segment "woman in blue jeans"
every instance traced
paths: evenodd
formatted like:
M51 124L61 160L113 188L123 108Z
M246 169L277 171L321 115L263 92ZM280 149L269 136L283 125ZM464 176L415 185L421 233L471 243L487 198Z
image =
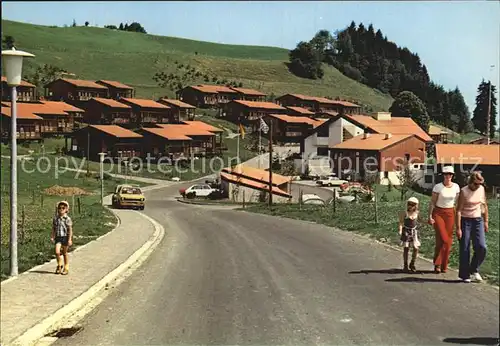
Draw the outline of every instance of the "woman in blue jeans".
M488 230L488 210L484 185L484 179L479 172L474 172L469 176L468 185L462 188L460 193L457 207L456 228L456 233L457 237L460 241L459 266L459 277L465 282L471 282L471 278L475 281L482 282L482 278L479 272L479 268L486 256L486 247L485 234ZM471 239L473 244L474 254L471 261L470 257L470 243Z

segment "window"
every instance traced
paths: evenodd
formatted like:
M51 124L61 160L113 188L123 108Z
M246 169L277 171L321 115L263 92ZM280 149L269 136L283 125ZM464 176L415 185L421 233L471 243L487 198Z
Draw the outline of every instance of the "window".
M408 161L410 160L410 154L406 153L405 156L405 160Z
M328 156L329 152L329 151L328 147L317 147L317 155L320 156Z
M434 179L433 180L433 175L425 175L424 177L425 183L430 184L432 184Z
M329 137L329 126L320 126L318 130L317 135L319 137Z

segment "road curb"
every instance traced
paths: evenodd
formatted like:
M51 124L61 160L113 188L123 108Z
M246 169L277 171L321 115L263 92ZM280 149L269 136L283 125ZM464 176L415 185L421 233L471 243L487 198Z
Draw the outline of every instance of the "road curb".
M127 277L133 273L143 262L147 260L153 251L159 244L165 236L165 230L158 222L146 215L135 211L139 215L153 224L155 231L151 237L123 263L106 275L82 294L41 322L29 329L12 341L9 345L24 346L34 345L37 341L43 338L49 333L60 328L61 324L64 324L76 316L81 319L102 301L95 298L102 292L109 287L112 282L117 281L120 283Z

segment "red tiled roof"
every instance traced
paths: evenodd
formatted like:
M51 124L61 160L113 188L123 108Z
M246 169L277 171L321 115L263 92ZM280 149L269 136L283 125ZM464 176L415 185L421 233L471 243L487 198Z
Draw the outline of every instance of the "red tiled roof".
M85 110L76 107L65 102L61 101L39 101L42 103L50 107L61 109L65 112L74 112L83 113L84 111Z
M244 95L255 96L266 96L266 94L256 90L247 88L243 88L231 87L231 89L236 91Z
M111 135L118 138L142 138L143 136L128 129L121 127L117 125L88 125L100 131Z
M370 116L362 115L350 115L344 115L348 121L350 119L358 123L366 128L368 128L378 133L407 134L414 134L423 140L427 142L433 141L431 137L410 118L406 117L393 117L389 120L377 120Z
M240 177L227 173L221 172L220 174L221 178L232 183L244 185L255 189L268 191L270 185L257 182L246 178ZM277 187L273 185L272 190L273 194L289 198L293 197L286 192Z
M319 97L311 96L300 94L287 94L292 96L301 100L308 101L313 101L318 102L324 104L335 104L340 105L346 107L356 107L356 108L360 107L360 106L350 102L341 100L334 100L328 99L324 97Z
M187 125L194 127L197 127L203 130L210 131L208 132L220 133L224 132L224 130L213 126L209 124L199 121L195 120L197 121L181 121Z
M229 88L230 87L216 85L212 85L198 84L200 85L196 85L190 86L190 87L201 92L206 93L210 93L212 94L221 92L222 93L228 93L235 94L238 92Z
M214 133L200 127L186 124L156 124L162 128L172 129L172 131L176 131L176 133L180 133L186 136L215 136L215 134Z
M189 141L193 139L185 135L183 131L177 128L167 127L161 127L159 128L145 128L141 129L143 130L156 135L172 141L177 140Z
M105 86L110 86L114 88L122 89L126 89L133 90L134 88L124 84L117 81L102 80L98 80L97 83L101 83L107 85Z
M35 88L36 87L35 85L23 80L21 80L21 84L20 85L22 86ZM6 76L1 76L1 81L6 83L7 81L7 80Z
M260 169L248 166L244 164L239 164L232 168L228 167L221 170L234 176L236 174L248 178L261 181L262 182L269 183L269 172L265 170ZM291 181L291 177L287 177L279 174L273 173L272 177L272 181L273 185L277 185L278 186L287 183Z
M78 87L92 88L97 89L108 89L108 88L93 81L87 80L72 79L64 78L59 79L62 80L68 83Z
M302 107L294 106L287 106L286 108L295 112L298 113L305 115L314 115L315 113L310 111L307 109Z
M282 114L269 114L269 116L276 118L288 123L302 123L311 125L314 127L318 126L324 122L325 121L319 121L308 117L298 116L293 116Z
M68 116L68 112L85 112L80 109L68 104L64 102L56 101L39 101L37 102L17 102L17 108L19 112L32 113L38 115L53 115ZM3 102L1 103L8 107L11 107L10 102Z
M16 118L20 119L37 120L43 120L43 118L34 114L30 111L26 109L18 108L17 107L17 111ZM1 113L1 114L5 116L10 117L12 116L11 111L10 104L9 106L4 102L2 102Z
M379 151L389 146L411 137L414 135L408 134L392 134L390 138L386 139L386 134L368 134L368 138L364 138L364 134L363 134L347 140L330 147L330 148L335 149L339 149L366 150L370 150Z
M146 108L169 109L171 108L167 106L157 102L153 100L147 99L127 98L121 98L120 101L124 100L127 104L128 103L141 107Z
M245 106L249 108L250 108L270 109L275 110L286 110L285 108L275 103L271 102L250 101L238 100L231 101Z
M435 144L436 160L438 164L463 164L496 165L500 165L500 145L498 144L452 144Z
M158 101L162 101L168 104L169 106L172 105L179 108L194 109L196 109L196 107L187 103L183 102L179 100L173 99L169 99L163 98Z
M132 108L128 105L117 101L113 99L101 98L100 98L95 97L91 99L94 100L97 102L110 107L115 108L120 108L128 109Z

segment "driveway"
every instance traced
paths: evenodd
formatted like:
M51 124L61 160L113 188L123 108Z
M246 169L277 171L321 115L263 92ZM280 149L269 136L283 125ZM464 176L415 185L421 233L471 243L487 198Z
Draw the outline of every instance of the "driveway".
M499 307L498 290L485 285L454 283L455 274L402 274L390 269L401 267L401 254L368 239L320 225L222 208L186 205L172 200L178 186L147 192L148 204L144 212L164 225L168 234L150 259L125 282L113 291L81 324L83 329L73 337L59 340L58 345L99 345L194 344L227 345L231 344L260 345L309 345L388 344L395 345L422 344L431 345L468 342L473 338L480 338L484 345L490 343L499 335ZM422 269L432 269L431 263L419 261L417 266Z

